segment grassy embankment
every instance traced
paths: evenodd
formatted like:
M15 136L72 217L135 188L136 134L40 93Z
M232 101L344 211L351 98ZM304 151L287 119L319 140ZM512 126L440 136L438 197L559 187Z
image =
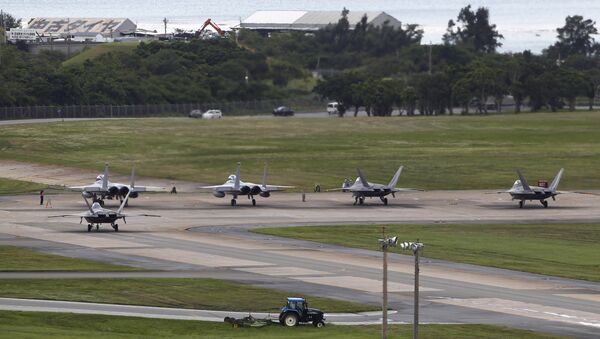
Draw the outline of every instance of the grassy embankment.
M0 178L0 195L9 195L29 193L35 192L47 188L47 185L25 181L15 180Z
M95 45L91 47L87 48L76 54L72 57L63 62L63 66L77 65L81 64L87 60L92 60L104 54L118 52L122 52L129 53L133 51L137 46L140 42L119 42L115 43L110 43Z
M263 328L232 328L229 324L194 321L151 319L97 315L90 315L55 313L9 312L0 310L0 337L9 338L103 338L111 337L128 338L217 338L221 339L232 338L243 338L247 339L258 338L296 338L300 339L315 338L348 339L379 338L381 331L380 326L326 326L320 329L309 326L303 326L288 328L276 325ZM422 325L419 330L420 338L442 338L451 339L456 338L523 339L560 338L556 336L502 327L485 325ZM389 328L390 338L411 338L412 325L394 325Z
M474 225L435 224L433 225L386 225L387 234L396 235L403 241L414 241L418 239L425 244L423 256L430 258L523 271L547 275L594 281L600 281L600 252L597 247L600 240L600 224L539 224L517 225L496 225L492 224ZM373 250L377 250L376 239L381 237L381 226L369 225L346 225L340 226L269 228L254 230L258 233ZM401 250L393 249L396 253Z
M0 272L23 272L46 271L74 271L97 272L128 271L137 271L142 270L137 268L125 266L107 264L90 260L80 259L48 254L11 246L4 246L0 245Z
M0 158L61 165L100 170L104 161L110 162L113 172L129 173L132 163L136 163L139 175L188 180L209 183L221 183L234 170L236 162L242 161L242 179L260 181L264 160L270 165L269 182L296 186L300 189L311 190L317 182L324 188L340 186L344 177L355 177L355 167L361 167L369 181L387 182L399 165L406 165L398 186L428 189L493 189L510 187L516 178L515 168L520 167L532 183L539 178L551 179L561 166L567 168L560 189L581 189L600 188L600 177L596 174L600 165L600 113L577 112L487 116L457 116L400 118L288 119L225 118L219 121L205 121L180 118L115 120L0 126ZM88 132L102 129L103 138L91 138ZM94 150L95 161L89 161L89 150Z

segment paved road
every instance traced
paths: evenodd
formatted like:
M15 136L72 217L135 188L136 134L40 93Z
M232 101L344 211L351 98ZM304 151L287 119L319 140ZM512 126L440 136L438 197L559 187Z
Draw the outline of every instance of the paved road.
M36 206L37 196L0 197L0 244L10 244L68 256L88 258L167 272L101 274L105 277L114 276L153 274L160 276L214 277L288 291L292 294L309 294L379 305L381 297L381 258L378 252L352 249L250 234L247 229L265 225L303 225L355 223L422 222L438 223L457 222L485 223L494 222L569 222L575 220L594 222L600 221L599 196L563 195L547 209L531 204L525 209L518 209L506 196L485 194L479 191L457 191L453 192L418 192L400 195L386 206L373 199L363 206L353 206L351 196L340 193L309 194L306 202L302 204L299 194L282 194L260 200L255 208L243 199L235 209L230 207L227 200L215 198L207 194L149 195L133 201L129 212L133 214L144 211L160 214L162 218L130 218L118 234L102 228L100 232L87 233L78 220L46 219L50 215L73 213L83 210L86 206L72 195L52 195L53 209ZM594 336L600 329L600 284L424 259L421 280L421 318L424 322L447 323L488 323L543 331L585 338ZM412 318L412 257L394 254L390 258L390 306L398 312L393 319L399 322L410 322ZM59 278L92 273L2 273L0 278Z

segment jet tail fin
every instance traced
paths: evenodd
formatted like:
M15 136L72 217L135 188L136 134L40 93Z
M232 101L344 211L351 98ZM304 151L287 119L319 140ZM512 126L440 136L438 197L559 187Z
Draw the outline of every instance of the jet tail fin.
M82 191L82 196L87 206L89 211L92 213L94 213L92 208L87 199L83 193Z
M266 162L265 162L262 181L262 186L265 187L267 186L267 180L268 166Z
M117 214L121 214L123 209L127 203L128 199L130 195L134 190L134 186L133 183L130 189L121 203L121 204L117 212Z
M531 189L522 173L520 169L517 169L517 173L519 177L519 179L524 190L530 191Z
M402 167L401 165L394 175L388 185L388 189L389 187L391 189L396 187L398 181L400 176L403 169L403 165Z
M558 187L559 183L564 172L564 168L561 168L556 176L553 180L549 188L552 191L556 191Z
M358 175L361 182L364 187L370 187L369 183L368 182L364 177L360 169L358 167L357 169Z
M104 173L103 175L102 184L102 188L104 191L108 190L108 174L109 176L108 167L108 163L105 163Z
M234 189L237 190L239 190L240 186L240 168L241 164L239 161L237 164L236 177L234 185Z

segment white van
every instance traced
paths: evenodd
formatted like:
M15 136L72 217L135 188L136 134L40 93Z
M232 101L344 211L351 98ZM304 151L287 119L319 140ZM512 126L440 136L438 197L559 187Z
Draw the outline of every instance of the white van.
M340 105L336 102L330 102L332 103L328 103L327 107L327 111L329 115L339 114L338 113L338 105Z

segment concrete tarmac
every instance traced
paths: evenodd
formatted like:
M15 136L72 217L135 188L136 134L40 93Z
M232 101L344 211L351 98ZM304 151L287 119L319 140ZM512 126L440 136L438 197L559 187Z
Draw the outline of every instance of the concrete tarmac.
M79 218L47 218L52 215L75 214L85 211L85 204L78 194L48 195L53 208L39 207L37 196L0 197L0 244L9 244L56 254L140 267L161 272L101 273L102 277L136 276L211 277L288 291L292 295L316 295L378 305L381 301L381 253L259 235L247 232L252 228L264 226L320 225L324 224L453 223L600 222L599 196L563 194L545 210L539 203L531 203L521 210L508 196L479 191L433 191L399 194L384 207L378 199L367 200L364 206L353 206L351 195L340 193L309 193L305 203L297 193L275 194L268 199L258 198L256 208L246 199L240 199L237 207L231 207L228 199L218 199L209 194L148 194L132 200L126 213L133 215L143 213L160 214L160 218L130 216L117 234L109 227L88 233L85 225L79 225ZM597 336L600 331L600 284L422 258L421 270L421 320L428 323L480 323L495 324L585 338ZM395 311L392 321L410 323L412 319L413 257L393 253L390 257L390 305ZM58 278L93 276L98 273L0 273L0 278ZM116 207L117 202L107 201L107 207Z

